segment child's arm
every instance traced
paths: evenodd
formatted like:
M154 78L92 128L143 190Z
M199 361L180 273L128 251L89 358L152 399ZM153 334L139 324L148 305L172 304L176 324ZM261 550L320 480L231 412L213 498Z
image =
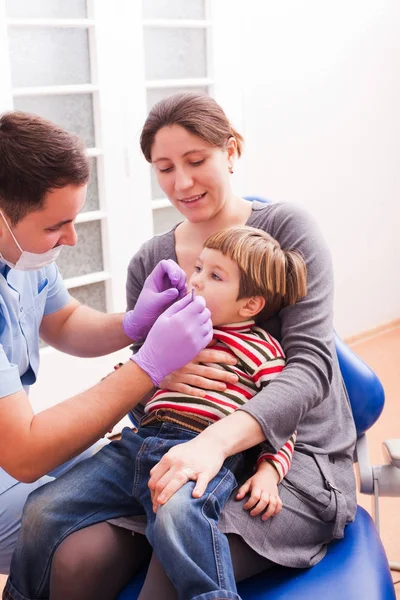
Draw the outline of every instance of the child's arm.
M278 515L282 508L282 502L279 496L278 486L279 480L279 476L278 472L271 463L264 461L258 465L256 473L251 477L240 487L236 497L237 500L241 500L248 494L250 494L249 498L242 508L250 511L250 516L254 517L261 514L261 520L265 521L271 517Z
M235 499L241 500L250 492L250 496L243 508L250 511L250 516L257 516L265 511L261 518L264 521L272 516L276 516L282 510L282 502L279 496L278 485L286 475L289 470L296 440L296 431L282 448L275 454L269 453L267 448L261 451L257 461L256 473L245 482L240 488Z
M276 470L279 476L278 484L280 483L289 471L292 459L296 440L297 432L294 432L287 442L284 445L276 454L270 453L268 450L268 444L261 444L262 449L257 461L257 467L264 461L266 461L272 465Z

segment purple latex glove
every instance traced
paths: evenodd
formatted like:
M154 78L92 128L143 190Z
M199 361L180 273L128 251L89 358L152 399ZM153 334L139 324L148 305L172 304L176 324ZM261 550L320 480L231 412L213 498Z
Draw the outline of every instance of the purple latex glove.
M126 313L123 319L122 328L126 335L136 342L144 340L156 320L164 311L168 307L179 298L182 298L186 293L186 274L173 260L169 259L160 261L147 278L137 301L134 309Z
M204 348L212 341L213 332L210 317L210 311L206 308L204 299L198 295L193 301L190 293L170 307L159 317L151 329L144 344L136 354L131 357L150 377L157 388L166 375L186 365Z

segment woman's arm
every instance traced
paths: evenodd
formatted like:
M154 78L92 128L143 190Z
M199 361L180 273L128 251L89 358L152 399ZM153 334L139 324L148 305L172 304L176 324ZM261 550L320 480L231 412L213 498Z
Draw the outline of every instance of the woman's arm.
M274 204L258 212L259 216L250 224L266 230L277 239L283 248L296 248L304 257L307 267L307 296L294 305L281 310L277 319L270 324L280 326L279 339L285 353L287 362L283 372L239 410L249 413L259 422L270 445L276 451L282 446L294 431L298 431L298 442L302 442L305 434L308 445L323 448L326 444L326 429L310 421L322 422L335 407L323 405L330 394L334 371L339 376L333 338L333 268L329 250L314 220L301 208L286 204ZM341 417L337 414L336 419L339 426ZM306 432L303 424L307 416Z
M153 508L156 513L158 505L165 504L174 493L190 479L197 482L193 492L194 497L202 496L209 482L219 471L225 459L230 456L254 446L264 441L265 436L258 422L250 415L242 411L237 411L211 425L196 437L188 442L173 447L151 471L149 483L153 504Z

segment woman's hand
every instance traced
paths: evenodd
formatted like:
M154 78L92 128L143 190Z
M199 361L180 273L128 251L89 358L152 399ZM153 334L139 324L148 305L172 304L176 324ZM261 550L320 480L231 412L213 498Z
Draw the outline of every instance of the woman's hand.
M199 436L194 439L171 448L150 472L151 477L148 484L151 494L154 512L157 512L158 506L166 503L174 493L190 480L197 481L192 494L196 498L203 496L209 482L214 478L219 471L225 459L222 449L216 444L212 444Z
M236 500L241 500L248 494L250 494L249 498L242 508L249 511L251 517L257 516L264 512L261 517L261 520L265 521L271 517L278 515L282 508L282 501L279 496L278 486L279 476L275 468L269 463L265 461L259 465L256 473L241 486L236 496Z
M221 363L229 365L236 365L237 359L228 353L210 348L206 348L199 353L192 362L189 363L184 367L168 375L160 384L161 388L193 396L204 397L208 390L213 391L225 391L227 382L235 384L238 380L238 376L223 369L206 366L198 363Z

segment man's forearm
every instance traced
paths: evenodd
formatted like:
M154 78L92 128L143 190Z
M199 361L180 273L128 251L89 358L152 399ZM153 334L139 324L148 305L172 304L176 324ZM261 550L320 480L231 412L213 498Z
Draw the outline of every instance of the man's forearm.
M90 308L83 305L79 305L67 320L62 329L60 338L59 349L70 354L83 357L92 357L105 355L121 349L132 343L131 339L127 337L122 328L122 321L124 314L105 314Z
M26 404L22 403L18 407L18 401L14 403L15 418L26 425L15 430L14 444L2 448L1 465L12 475L23 482L30 482L45 474L82 451L99 439L133 408L148 391L154 387L149 376L132 361L128 361L125 365L90 389L37 414L29 416L26 411Z

